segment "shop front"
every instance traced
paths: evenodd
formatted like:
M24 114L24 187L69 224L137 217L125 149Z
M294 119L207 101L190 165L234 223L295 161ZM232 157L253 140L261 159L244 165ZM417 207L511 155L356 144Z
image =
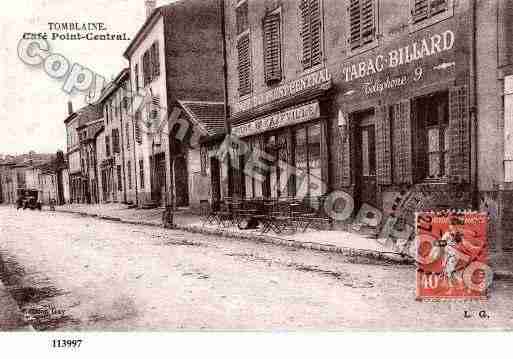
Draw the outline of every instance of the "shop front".
M414 212L423 209L471 208L474 197L471 172L471 61L470 50L472 43L462 24L449 20L422 31L405 36L385 46L346 61L341 66L340 90L336 101L339 113L337 137L333 142L332 153L333 160L338 164L339 177L338 186L353 196L356 210L365 204L375 208L387 215L394 215L411 224L414 219Z
M212 182L213 194L220 193L228 196L249 199L263 198L286 199L294 198L299 199L324 196L328 188L328 121L331 104L331 76L325 68L273 89L268 92L247 100L236 107L244 111L234 113L231 120L232 126L232 134L242 140L250 151L235 152L235 159L231 158L232 166L224 166L218 163L218 159L211 157L210 164L215 168L212 172ZM260 153L260 159L266 164L259 170L252 171L248 163L256 153ZM215 190L217 184L225 185L225 189Z

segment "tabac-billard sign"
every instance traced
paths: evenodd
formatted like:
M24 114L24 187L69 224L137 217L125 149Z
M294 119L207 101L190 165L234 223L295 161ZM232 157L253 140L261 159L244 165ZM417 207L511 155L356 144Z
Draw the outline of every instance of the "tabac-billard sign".
M423 81L429 75L433 81L447 75L447 71L452 71L456 65L453 51L456 41L455 31L449 29L436 32L424 33L425 35L414 40L409 40L368 57L352 62L345 63L342 67L342 82L348 85L345 95L362 95L367 96L382 95L391 90L400 89L409 85Z

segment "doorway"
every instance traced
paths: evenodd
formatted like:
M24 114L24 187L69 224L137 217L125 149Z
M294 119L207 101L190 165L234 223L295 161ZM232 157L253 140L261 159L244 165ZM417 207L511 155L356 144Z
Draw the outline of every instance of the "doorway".
M210 160L211 175L212 197L212 203L216 206L217 206L219 202L221 197L220 188L220 165L219 160L215 157L211 157ZM216 208L214 207L214 209L218 209Z
M360 207L365 203L378 208L378 198L376 176L376 139L374 119L374 111L372 110L356 114L354 116L355 129L356 159L355 163L356 177L357 206Z

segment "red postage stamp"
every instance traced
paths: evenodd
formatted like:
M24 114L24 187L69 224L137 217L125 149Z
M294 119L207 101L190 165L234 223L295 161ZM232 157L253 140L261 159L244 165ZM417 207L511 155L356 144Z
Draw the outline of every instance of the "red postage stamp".
M493 274L488 264L487 214L472 212L470 213L425 212L416 214L417 269L416 276L416 300L433 299L487 299L487 290L492 281Z

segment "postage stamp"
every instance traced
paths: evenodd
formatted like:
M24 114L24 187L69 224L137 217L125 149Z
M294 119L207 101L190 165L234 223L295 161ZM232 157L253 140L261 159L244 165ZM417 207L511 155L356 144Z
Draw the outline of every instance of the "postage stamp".
M445 299L487 299L487 290L492 280L493 274L488 264L487 215L483 213L469 212L456 213L452 212L424 212L416 214L416 241L417 247L416 294L416 300Z

